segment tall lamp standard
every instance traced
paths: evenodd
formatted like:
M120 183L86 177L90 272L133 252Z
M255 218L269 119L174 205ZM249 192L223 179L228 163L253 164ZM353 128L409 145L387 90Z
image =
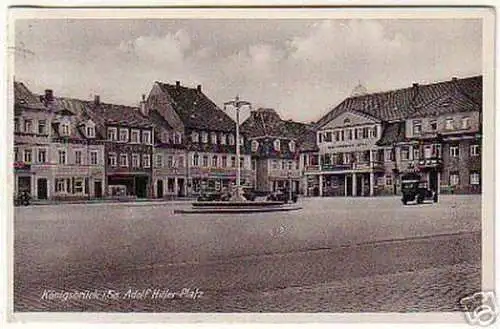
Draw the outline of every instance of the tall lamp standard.
M235 194L232 199L239 200L244 200L240 193L241 185L241 177L240 154L240 149L239 118L240 110L243 106L247 106L251 108L251 103L247 101L240 100L238 95L234 100L230 101L224 103L224 109L229 106L234 108L236 111L236 159L237 157L236 166L236 187Z

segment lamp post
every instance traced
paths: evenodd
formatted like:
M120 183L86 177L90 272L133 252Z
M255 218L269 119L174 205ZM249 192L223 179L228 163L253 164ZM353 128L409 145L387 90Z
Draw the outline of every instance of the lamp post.
M291 172L289 169L288 174L288 181L289 197L288 195L289 199L289 202L291 202L292 198L292 185Z
M224 103L224 110L228 106L233 107L236 111L236 158L237 156L236 163L236 189L234 198L237 200L241 200L240 190L241 186L241 177L240 154L240 145L239 122L239 114L241 107L246 106L252 107L250 102L240 100L237 95L234 100L230 101Z

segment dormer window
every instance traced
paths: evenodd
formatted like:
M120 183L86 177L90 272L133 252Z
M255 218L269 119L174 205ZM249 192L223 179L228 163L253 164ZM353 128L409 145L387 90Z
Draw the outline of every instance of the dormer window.
M235 138L233 134L229 134L229 145L235 145Z
M469 129L470 127L470 118L468 117L463 117L461 123L462 121L462 127L460 128L465 129Z
M217 134L214 132L212 132L211 135L211 143L213 144L217 144Z
M289 144L289 148L291 152L295 152L296 146L294 141L290 141Z
M447 118L445 122L445 129L448 130L452 130L454 125L454 121L453 118Z
M129 132L127 128L121 128L119 137L120 142L128 142L129 136Z
M68 123L62 122L60 128L61 126L60 134L63 136L69 136L70 134L70 127Z
M144 130L142 134L142 140L143 144L147 144L147 145L151 144L151 131L147 130Z
M136 129L132 129L131 132L131 143L139 143L140 141L140 131Z
M177 132L175 132L174 135L174 144L181 144L182 140L182 138L181 133Z
M95 127L91 126L87 126L86 129L86 136L89 138L94 138L95 136Z
M346 125L350 124L350 119L349 118L345 118L343 122L344 122L344 125Z
M208 133L206 132L202 132L201 135L202 143L207 143L208 141Z
M191 139L193 143L199 143L199 134L195 131L194 130L191 134Z
M259 145L258 141L254 141L256 140L252 141L251 146L251 151L253 152L257 152Z
M273 144L274 146L274 150L276 151L280 151L280 140L278 139L276 139Z
M107 132L107 136L109 141L113 141L117 140L117 128L115 127L108 127Z
M244 137L240 135L239 144L239 146L243 146L244 144Z

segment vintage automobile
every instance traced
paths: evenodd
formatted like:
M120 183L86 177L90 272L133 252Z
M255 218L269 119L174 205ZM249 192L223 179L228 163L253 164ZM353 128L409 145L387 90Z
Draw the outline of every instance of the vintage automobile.
M21 191L16 195L14 197L14 205L17 206L21 205L26 206L27 206L30 204L31 198L30 193L26 191Z
M280 190L273 192L267 196L266 200L271 201L281 201L286 203L290 202L296 203L298 199L298 197L296 193L292 192L291 195L291 201L290 199L290 194L288 190L286 189L282 189L284 190Z
M430 200L435 203L439 202L438 201L438 192L429 189L427 182L421 179L420 175L416 173L408 173L401 177L402 202L405 206L409 202L416 201L417 204L421 204L426 200Z

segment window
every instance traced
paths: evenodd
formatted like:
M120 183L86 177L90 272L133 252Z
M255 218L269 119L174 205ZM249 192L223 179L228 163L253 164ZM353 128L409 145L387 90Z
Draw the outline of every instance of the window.
M372 136L370 137L377 138L378 134L378 128L379 127L375 126L371 129L371 132Z
M274 142L274 150L276 151L280 151L280 140L278 139L277 138Z
M424 150L424 158L427 159L432 158L433 156L433 152L432 145L425 145Z
M107 132L107 136L109 141L115 141L117 138L117 128L113 127L108 127Z
M44 149L39 149L38 152L38 163L43 163L47 162L47 151Z
M256 160L252 160L251 162L252 166L251 168L252 170L256 170Z
M362 129L362 138L364 139L368 139L369 137L369 128L365 127L363 128Z
M117 163L117 155L114 153L110 153L108 156L108 165L112 167L116 167Z
M76 178L74 182L74 192L77 193L83 193L84 181L82 178Z
M19 118L15 118L14 121L14 132L20 132L20 122Z
M128 167L128 155L126 154L120 154L119 159L120 167Z
M135 168L139 168L140 166L139 154L132 154L132 167Z
M432 155L435 157L441 158L442 154L441 151L441 144L433 144L432 147Z
M217 134L214 132L212 132L211 135L211 143L213 144L217 144Z
M345 118L343 122L344 122L345 126L346 125L350 124L350 122L349 118Z
M480 148L479 145L475 144L474 145L470 145L470 156L479 156L480 152Z
M198 167L199 165L199 155L195 154L193 156L193 165L194 167Z
M58 192L66 192L66 186L70 184L67 184L67 180L62 178L56 178L55 181L55 191Z
M30 149L25 149L24 152L24 162L27 163L31 163L32 161L32 150Z
M136 129L132 129L131 132L131 143L139 143L140 141L140 136L139 138L140 131Z
M323 133L318 133L317 136L318 143L322 143L323 135Z
M453 128L453 118L447 118L445 122L445 129L448 130L452 130Z
M422 127L421 120L413 120L413 135L420 135L422 131Z
M354 134L353 139L357 140L357 138L358 140L360 136L358 128L354 128Z
M208 167L208 157L207 155L203 155L202 160L202 166L204 167Z
M244 169L245 167L245 162L244 157L241 157L240 160L240 168Z
M64 150L58 150L58 163L61 164L66 164L66 151Z
M219 137L220 139L220 144L225 145L227 143L227 139L226 134L222 133L221 133Z
M181 133L177 132L175 132L174 135L174 144L181 144L182 140L181 135Z
M388 175L385 178L385 183L388 187L389 186L393 185L392 176Z
M347 132L347 140L352 140L353 138L353 133L352 129L348 129Z
M151 164L151 162L150 155L148 154L143 154L143 167L146 168L150 168Z
M245 141L243 136L240 135L239 145L242 146L244 145L244 141Z
M201 136L202 143L207 143L208 141L208 134L207 132L203 132L202 131Z
M416 146L413 150L413 159L417 160L420 159L420 149L417 147Z
M344 141L344 130L342 130L338 133L340 133L340 141Z
M218 158L215 154L212 158L212 161L211 166L213 167L217 167L218 165Z
M294 161L290 160L288 162L288 170L292 170L293 168L293 162Z
M432 131L436 131L437 129L437 120L431 120L430 123L430 130Z
M233 156L231 158L231 167L234 168L236 167L236 158L237 157Z
M468 117L463 117L461 121L461 129L469 129L470 127L470 118Z
M459 146L457 145L453 146L450 146L450 157L459 157Z
M97 165L98 163L98 152L96 151L90 151L90 164L93 165Z
M182 167L180 168L184 167L184 158L183 156L179 156L178 161L178 167Z
M229 134L228 138L229 140L229 145L234 145L235 143L235 138L233 134Z
M90 138L94 138L95 136L95 127L91 126L87 126L86 131L87 137Z
M452 172L454 173L450 173L449 180L449 185L451 186L455 186L459 185L459 176L458 172Z
M124 128L122 128L121 127L120 132L119 138L120 142L128 142L129 136L128 136L129 134L128 129Z
M75 164L81 165L82 163L82 151L80 150L75 150Z
M14 161L17 162L19 161L19 151L18 147L14 147Z
M257 152L259 144L258 142L254 140L254 141L251 142L251 151L253 152Z
M385 161L393 161L394 159L394 153L392 149L386 149L385 152Z
M39 120L38 123L38 134L46 134L46 120Z
M173 158L173 156L168 156L167 159L167 167L170 168L174 167Z
M28 120L24 120L24 132L26 133L30 133L34 132L31 130L33 129L32 120L30 119L26 119Z
M480 185L480 176L479 172L475 172L475 171L470 173L470 185Z
M143 132L142 139L143 137L142 143L145 144L151 144L151 131L146 130L144 131Z
M290 141L289 144L289 148L291 152L295 152L296 146L295 141Z
M157 168L161 168L163 165L163 156L161 154L157 154L156 157L155 165Z
M401 160L409 160L409 149L407 147L403 147L402 149L401 147Z
M286 165L286 161L284 160L282 160L281 163L281 169L284 170L285 170Z
M69 124L65 123L62 123L61 126L61 135L64 136L69 136L70 134Z
M191 135L191 139L193 143L199 143L199 134L197 132L193 131L192 131Z

